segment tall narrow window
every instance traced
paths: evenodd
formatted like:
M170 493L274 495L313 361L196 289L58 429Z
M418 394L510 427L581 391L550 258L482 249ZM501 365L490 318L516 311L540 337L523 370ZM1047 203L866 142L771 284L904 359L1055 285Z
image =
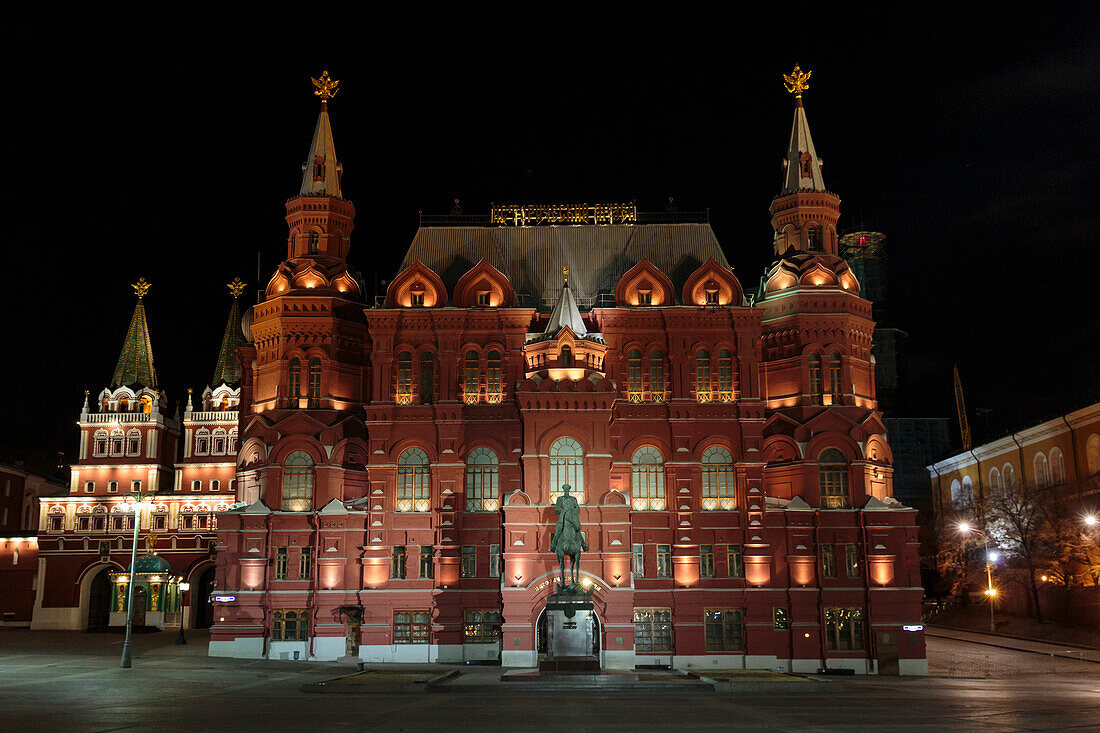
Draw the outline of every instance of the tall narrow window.
M501 402L503 390L502 387L502 364L500 351L495 350L490 350L487 356L486 384L487 397L487 401L492 404L497 404Z
M846 544L843 545L845 556L846 577L851 578L860 578L860 568L858 550L857 544Z
M291 399L295 399L300 397L301 389L301 361L297 356L290 359L288 371L288 394Z
M309 253L312 254L317 254L319 245L319 234L315 231L309 233L308 241Z
M656 553L657 567L656 577L661 578L672 578L671 545L667 544L658 544Z
M833 544L821 544L822 560L822 577L832 579L837 577L836 572L836 567L834 549Z
M816 353L811 353L808 358L809 366L809 392L811 404L818 405L822 404L823 400L822 367L821 359L820 355Z
M300 552L299 565L299 580L309 580L312 576L312 547L302 547Z
M700 578L715 578L715 558L713 545L700 545Z
M430 546L420 546L419 561L419 577L423 579L430 579L434 577L433 548Z
M664 359L664 354L659 350L653 350L649 357L649 394L651 402L660 403L665 402Z
M434 401L434 365L435 359L433 354L429 352L425 352L422 356L420 362L419 388L420 404L432 404Z
M467 404L476 404L479 400L479 357L477 352L473 350L466 351L464 359L464 379L463 390L464 402Z
M404 351L399 354L397 362L397 374L395 399L398 404L407 405L412 403L412 354L408 351Z
M642 379L642 357L641 352L637 349L633 349L628 353L627 362L627 379L628 401L634 403L643 401L644 397Z
M829 371L831 402L833 404L840 404L842 399L841 380L841 356L837 353L832 353L829 357Z
M321 360L316 357L310 359L309 363L308 382L308 391L309 407L314 408L319 407L319 402L321 395Z
M406 546L394 546L392 550L391 561L391 566L390 579L402 579L406 578Z
M664 470L663 457L657 449L651 446L643 446L636 451L632 458L632 506L635 511L660 511L666 508L664 485Z
M573 368L573 355L571 347L564 345L561 347L560 358L561 368Z
M849 507L848 481L848 464L842 453L834 448L829 448L821 453L818 460L819 470L819 483L821 498L821 507L825 509L841 509Z
M410 305L413 307L424 307L424 291L419 291L417 292L412 292L410 295Z
M401 453L398 462L398 477L397 508L398 512L427 512L430 508L430 466L427 454L419 448L410 448Z
M501 557L499 544L490 544L489 559L489 577L499 578L501 574L501 566L500 561Z
M712 446L704 450L702 457L702 508L706 511L728 511L736 508L733 458L729 450L723 446Z
M472 578L477 577L477 546L463 546L461 549L461 554L460 577L465 578Z
M734 399L733 365L732 354L728 349L721 349L718 353L718 400L721 402L732 402Z
M727 573L730 578L741 579L745 577L744 570L744 562L743 549L741 545L727 545Z
M712 398L711 390L710 369L710 355L708 351L701 349L696 352L696 398L698 402L703 403L710 402Z
M636 543L632 545L632 576L635 578L641 578L645 576L644 563L644 545L640 543Z
M274 576L276 580L285 580L287 577L287 561L288 547L278 547L276 551L275 566Z
M494 451L484 447L479 447L472 450L469 454L466 461L466 512L496 511L499 509L498 488L498 458Z
M312 504L314 476L314 463L310 455L304 451L293 451L285 460L283 466L282 493L282 507L284 511L310 511Z
M572 488L571 495L577 498L579 503L584 503L584 467L583 450L577 441L571 438L560 438L552 444L550 451L550 500L553 504L562 493L561 488L562 484L569 484Z

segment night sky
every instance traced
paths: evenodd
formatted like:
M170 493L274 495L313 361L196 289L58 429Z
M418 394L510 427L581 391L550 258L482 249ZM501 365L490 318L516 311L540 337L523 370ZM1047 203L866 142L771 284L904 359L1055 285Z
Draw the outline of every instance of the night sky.
M1078 9L898 17L838 10L816 18L788 8L770 18L664 7L659 16L547 7L543 20L414 16L398 21L330 17L329 24L270 27L259 16L207 23L113 21L100 16L59 27L56 17L9 17L1 39L6 71L5 238L3 418L0 422L0 460L46 461L59 450L74 455L83 390L100 391L110 379L135 301L129 284L142 275L154 284L145 301L158 374L172 403L211 378L230 300L223 284L238 275L255 287L259 252L263 285L285 252L284 201L296 193L318 110L309 79L325 68L343 84L330 108L345 193L358 208L351 257L373 295L393 274L417 227L417 212L444 214L458 196L466 213L487 213L490 201L583 202L636 200L643 211L661 211L673 195L681 211L710 209L712 225L744 287L755 289L772 252L768 205L778 191L793 107L779 80L796 63L815 72L804 102L828 187L842 197L840 229L874 228L888 235L891 288L883 323L908 332L899 416L954 416L950 365L959 363L977 441L1099 400L1097 320L1099 46L1097 13L1083 3Z

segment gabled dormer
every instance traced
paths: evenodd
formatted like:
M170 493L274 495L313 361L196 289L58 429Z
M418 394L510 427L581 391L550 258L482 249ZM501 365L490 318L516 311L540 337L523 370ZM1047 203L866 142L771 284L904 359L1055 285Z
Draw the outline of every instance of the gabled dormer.
M674 288L670 279L647 259L643 258L620 278L615 291L615 301L618 306L669 306L674 304Z
M390 308L426 308L441 307L447 305L447 293L445 285L438 274L417 260L405 269L392 281L387 289L386 306Z
M719 264L712 258L708 258L685 282L682 295L684 304L689 305L716 307L741 305L743 296L740 284L730 269Z
M453 305L457 307L470 308L476 307L485 308L510 307L514 299L513 289L507 277L485 259L481 260L460 278L454 289Z

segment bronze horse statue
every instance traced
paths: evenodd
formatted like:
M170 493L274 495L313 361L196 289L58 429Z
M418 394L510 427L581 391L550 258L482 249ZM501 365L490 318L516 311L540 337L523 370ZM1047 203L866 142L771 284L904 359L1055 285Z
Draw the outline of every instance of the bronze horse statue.
M576 588L579 577L579 564L581 552L589 549L581 530L579 503L575 497L570 494L572 487L565 483L562 487L563 494L555 501L555 512L558 517L550 548L557 556L561 572L559 587L559 592ZM567 587L565 581L565 571L564 558L568 555L571 560L570 572L571 582Z

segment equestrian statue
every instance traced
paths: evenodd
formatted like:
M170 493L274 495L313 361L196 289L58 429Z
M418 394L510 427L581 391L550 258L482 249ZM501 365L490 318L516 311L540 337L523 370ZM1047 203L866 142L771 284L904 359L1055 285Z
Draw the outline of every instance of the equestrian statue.
M558 588L558 593L575 592L582 590L578 587L580 555L582 551L588 551L589 547L581 531L579 502L571 493L572 487L568 484L562 484L562 493L555 502L556 526L550 545L550 550L556 553L561 571L560 582ZM570 575L572 582L567 586L565 582L565 570L564 559L567 555L571 558Z

